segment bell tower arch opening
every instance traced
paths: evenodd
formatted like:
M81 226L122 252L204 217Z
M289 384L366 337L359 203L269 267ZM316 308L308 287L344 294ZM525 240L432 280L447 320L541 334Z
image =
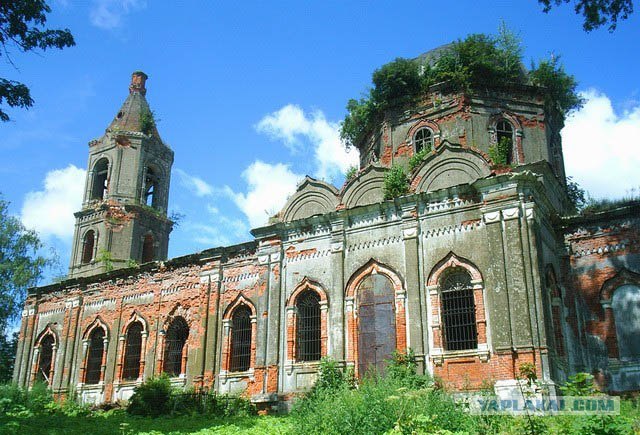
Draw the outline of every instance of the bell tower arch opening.
M146 83L148 76L139 70L132 74L128 96L101 138L90 142L87 179L82 209L76 213L76 230L69 277L88 276L130 266L132 260L146 262L167 259L168 241L173 224L167 215L170 175L175 153L162 140L157 129L153 114L146 99ZM108 256L109 262L95 260L101 252Z

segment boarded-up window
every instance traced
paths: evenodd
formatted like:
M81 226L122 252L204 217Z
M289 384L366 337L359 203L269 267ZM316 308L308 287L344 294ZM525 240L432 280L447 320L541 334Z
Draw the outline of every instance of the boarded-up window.
M49 334L41 340L40 345L38 361L38 367L36 380L51 385L52 364L54 339L53 335Z
M81 264L87 264L91 262L93 258L95 242L95 233L92 229L86 232L86 233L83 239L82 246L82 251Z
M446 350L452 351L459 350L473 349L477 348L477 337L475 305L473 289L470 276L466 271L456 270L446 275L441 284L441 295L442 317L444 328L444 342Z
M85 384L98 384L101 379L101 372L104 349L104 343L105 333L103 329L97 326L91 333L89 339L89 345L85 376Z
M299 295L296 306L297 310L297 338L296 342L297 352L297 361L315 361L321 359L321 326L320 299L317 293L311 290L306 290Z
M124 380L134 380L138 378L140 373L140 366L142 342L142 324L139 322L134 322L128 328L126 337L124 358L123 377Z
M175 317L172 321L167 330L165 338L164 360L163 367L164 372L171 376L179 376L182 372L182 363L185 344L189 335L189 328L184 318L180 317Z
M245 371L250 368L251 356L252 327L251 326L251 311L246 305L242 305L235 309L232 320L231 341L231 358L230 371L234 372L241 371Z

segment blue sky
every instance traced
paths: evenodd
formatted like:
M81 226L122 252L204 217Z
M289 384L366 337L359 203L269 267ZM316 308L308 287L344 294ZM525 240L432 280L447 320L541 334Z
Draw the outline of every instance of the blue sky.
M11 53L18 70L5 62L1 76L27 83L36 102L30 110L10 110L12 122L0 124L0 190L11 203L11 212L40 233L47 244L57 250L62 264L57 274L66 273L73 225L72 212L79 208L89 140L100 137L126 97L131 72L140 69L149 74L147 98L158 117L161 136L176 151L169 208L186 215L170 239L170 257L251 239L247 230L265 221L269 212L276 212L305 173L342 185L342 173L358 156L342 152L337 135L338 122L344 117L347 99L359 96L369 86L372 70L397 57L414 57L430 49L477 32L494 33L502 19L523 38L526 62L559 53L566 69L577 77L588 104L568 120L563 136L567 171L596 197L615 197L640 186L640 55L640 10L611 34L604 29L585 34L572 8L564 5L545 15L536 0L504 1L409 2L391 1L363 2L326 1L258 2L158 2L135 0L52 1L51 27L69 27L76 38L77 47L38 54Z

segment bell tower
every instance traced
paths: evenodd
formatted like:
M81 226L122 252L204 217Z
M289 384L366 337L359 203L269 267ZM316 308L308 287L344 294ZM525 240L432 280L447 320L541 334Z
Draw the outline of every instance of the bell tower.
M171 168L175 154L162 140L157 129L153 114L145 98L147 75L139 70L132 74L128 97L101 138L89 142L89 156L82 209L74 214L76 219L69 274L69 278L92 275L157 260L164 260L167 256L169 236L173 223L167 216L168 198Z

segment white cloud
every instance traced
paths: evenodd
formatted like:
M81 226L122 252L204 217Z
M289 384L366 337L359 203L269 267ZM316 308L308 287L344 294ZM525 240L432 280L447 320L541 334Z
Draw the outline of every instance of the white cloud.
M132 11L146 7L146 0L94 0L90 12L90 19L92 24L100 28L110 30L121 26L123 17Z
M359 164L358 152L354 148L348 152L340 141L339 132L339 123L328 122L322 111L316 111L308 115L297 105L289 104L276 111L267 115L256 124L257 131L267 134L274 139L283 140L286 146L293 151L310 151L309 147L313 149L316 166L315 176L330 181L336 181L350 166Z
M21 212L21 221L27 228L36 230L43 237L55 237L69 242L73 235L75 219L73 213L81 209L86 174L85 170L72 165L62 169L52 170L46 174L44 181L44 190L26 193Z
M208 196L214 193L213 187L199 177L193 176L180 169L173 170L179 175L182 185L192 192L194 194L199 197L203 197Z
M621 113L615 113L611 100L605 95L593 89L581 93L586 100L585 106L568 117L562 133L566 172L571 176L587 191L596 198L614 198L623 196L632 188L640 188L640 115L640 103L628 108Z
M295 192L298 182L304 177L291 171L288 165L280 163L274 164L269 164L258 160L252 163L242 174L248 185L247 193L236 193L227 187L228 194L247 217L252 228L266 225L269 217L280 211L289 196Z

